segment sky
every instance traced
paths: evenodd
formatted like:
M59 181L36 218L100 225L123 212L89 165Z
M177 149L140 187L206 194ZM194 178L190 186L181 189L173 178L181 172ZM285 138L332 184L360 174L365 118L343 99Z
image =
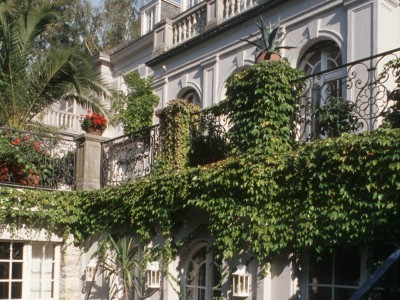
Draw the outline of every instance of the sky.
M102 1L103 0L89 0L90 3L94 6L100 6Z

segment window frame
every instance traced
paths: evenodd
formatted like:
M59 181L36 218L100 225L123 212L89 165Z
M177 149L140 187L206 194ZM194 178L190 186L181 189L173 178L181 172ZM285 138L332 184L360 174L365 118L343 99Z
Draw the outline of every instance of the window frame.
M23 253L22 264L22 280L0 280L0 282L10 282L10 284L13 282L22 282L21 292L22 298L18 298L14 300L24 299L41 300L59 300L60 271L60 247L61 249L60 243L51 242L35 241L7 240L0 240L0 243L10 243L10 248L12 245L17 243L22 244ZM42 252L44 248L53 245L53 256L51 260L52 268L52 278L51 280L53 297L49 298L34 298L31 296L32 270L32 265L34 261L33 254L33 243L35 246L42 245ZM11 290L9 290L8 298L6 300L12 299L11 296ZM4 259L0 259L1 262L11 261L10 260ZM40 264L43 264L43 256L40 260ZM9 279L11 276L11 270L10 272ZM39 280L42 282L42 279Z
M319 121L317 118L313 117L315 112L318 108L328 104L329 98L332 95L346 99L347 95L346 88L342 88L345 84L347 76L347 68L338 68L340 69L325 73L321 76L316 76L308 80L312 80L312 87L311 84L305 103L300 104L303 108L301 112L301 119L304 119L306 124L309 124L305 130L305 137L308 137L312 139L320 138ZM338 67L344 64L344 60L343 51L337 43L331 40L322 40L308 47L301 57L298 63L298 68L304 71L307 66L311 71L304 76L309 76L330 70L330 69ZM334 58L330 56L330 47L337 47L338 52ZM330 88L334 83L338 88L339 93L331 93ZM309 61L313 59L317 52L319 52L319 56L314 64ZM328 67L330 61L334 66ZM315 69L319 64L319 70ZM312 103L308 103L310 99Z
M367 262L368 252L367 250L361 250L356 247L358 246L349 246L357 249L359 253L359 261L360 265L359 272L359 280L358 285L336 284L335 271L335 262L336 253L343 249L336 249L331 253L329 258L331 263L329 267L331 271L330 277L331 275L330 283L313 283L310 275L310 268L311 254L309 250L304 253L304 260L305 267L303 275L305 279L302 285L303 289L302 296L306 299L310 299L311 295L311 290L313 287L318 288L329 288L331 292L331 299L323 299L326 300L331 300L335 299L335 289L351 289L355 291L367 280L368 274L366 262Z
M200 289L205 291L205 299L213 299L213 295L214 291L218 291L222 293L221 285L217 288L213 287L214 275L213 272L214 268L209 266L214 266L219 267L217 263L214 259L214 257L209 244L205 242L201 242L196 245L190 252L185 265L184 268L183 294L185 300L188 300L188 292L187 294L188 287L196 290ZM189 268L191 264L192 260L204 247L206 252L205 261L202 261L202 265L204 263L206 267L205 274L205 286L189 285L188 282L189 279L188 274ZM220 274L220 275L222 279L222 274Z

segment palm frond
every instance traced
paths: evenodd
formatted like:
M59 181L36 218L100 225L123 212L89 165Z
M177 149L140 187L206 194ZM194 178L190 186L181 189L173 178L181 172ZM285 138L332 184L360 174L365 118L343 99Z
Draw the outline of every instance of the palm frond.
M0 37L2 41L0 48L0 79L6 83L0 87L0 122L4 122L12 127L23 128L33 117L61 99L67 97L76 99L80 104L86 104L94 110L105 112L101 101L111 96L110 88L101 81L100 75L91 62L77 50L60 48L54 49L41 49L38 55L37 38L47 30L50 25L58 20L58 16L55 12L53 4L44 4L35 10L29 9L33 1L27 0L25 4L25 10L19 16L12 16L9 1L0 2Z

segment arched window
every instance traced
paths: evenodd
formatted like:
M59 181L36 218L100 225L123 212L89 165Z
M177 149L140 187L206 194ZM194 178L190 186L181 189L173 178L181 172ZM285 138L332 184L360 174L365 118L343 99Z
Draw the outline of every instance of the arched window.
M185 91L181 97L180 98L188 100L189 102L199 106L202 107L201 101L199 96L195 90L194 89L190 89L186 91Z
M305 124L300 138L309 140L319 136L319 120L315 113L319 107L326 105L331 97L337 97L346 98L345 92L346 88L345 83L346 74L345 69L330 70L342 65L342 56L340 47L334 41L323 41L315 44L306 51L299 62L299 68L304 70L306 76L310 76L319 73L318 75L308 78L306 84L307 92L304 99L302 115Z
M212 253L206 244L202 244L191 256L186 269L185 276L186 274L185 290L186 300L204 300L213 299L213 297L221 297L221 292L220 285L221 281L220 264L213 260L213 256Z

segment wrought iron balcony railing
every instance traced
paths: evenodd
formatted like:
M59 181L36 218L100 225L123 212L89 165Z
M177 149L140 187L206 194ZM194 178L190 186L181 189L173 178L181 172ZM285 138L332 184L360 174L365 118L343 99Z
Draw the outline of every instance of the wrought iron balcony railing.
M190 128L191 136L191 148L189 158L190 165L202 165L220 160L226 157L229 145L229 141L227 133L231 125L228 116L226 106L226 102L222 102L217 105L204 110L191 116Z
M396 88L395 83L396 75L394 70L390 71L384 74L382 72L385 64L389 61L400 57L400 48L350 63L345 64L331 69L307 76L300 80L304 80L306 85L298 107L298 114L295 119L294 123L295 139L301 141L308 141L325 136L321 129L321 108L331 104L333 99L341 99L348 103L352 106L347 116L358 120L359 124L354 132L363 131L370 131L375 129L382 123L384 114L394 104L393 99L389 96L392 89ZM336 116L336 120L347 122L346 118ZM335 112L334 108L331 112Z
M6 128L0 128L0 185L6 185L53 189L65 189L70 190L75 188L75 167L77 143L71 140L54 134L35 133L18 131Z
M148 127L129 135L125 135L102 143L101 174L101 183L102 187L109 186L115 186L125 182L138 179L149 174L154 165L154 159L157 155L159 151L160 138L159 133L159 125Z

